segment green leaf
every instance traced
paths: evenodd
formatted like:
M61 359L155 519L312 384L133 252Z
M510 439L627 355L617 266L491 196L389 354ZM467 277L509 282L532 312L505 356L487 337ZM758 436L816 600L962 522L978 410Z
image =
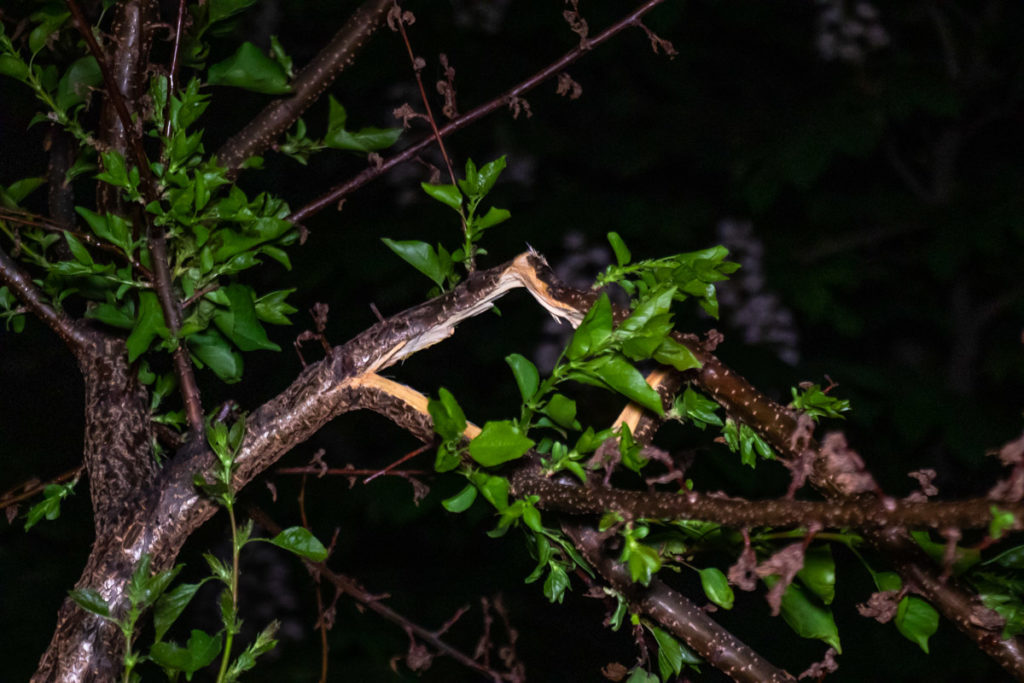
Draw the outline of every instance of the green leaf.
M27 81L29 70L28 65L17 56L4 54L0 56L0 75L4 75L9 76L23 82Z
M251 287L239 284L233 284L220 289L228 299L228 310L218 309L214 317L214 322L218 329L242 351L267 350L280 351L280 347L269 340L265 330L258 320L254 302L254 292Z
M947 548L946 544L932 541L928 531L911 531L910 534L913 539L933 560L939 566L945 566ZM954 552L953 573L958 576L982 560L980 551L974 548L968 548L957 546Z
M797 583L791 583L783 594L781 602L781 615L786 622L800 637L821 640L833 647L841 654L842 650L837 628L831 610L810 597ZM771 588L780 579L777 575L764 578L765 583Z
M68 231L64 231L64 236L72 254L78 263L89 266L93 265L93 260L90 254L83 244Z
M180 584L164 594L158 599L154 609L153 617L155 633L154 640L161 641L164 635L177 619L192 599L205 580L198 583L190 583Z
M833 603L835 592L835 563L832 555L831 547L827 544L813 546L805 551L803 567L796 575L802 583L827 605Z
M900 633L912 642L916 643L925 653L929 653L929 639L937 630L939 622L939 614L929 603L916 596L906 596L900 601L895 619L895 624Z
M199 333L189 336L187 340L191 353L203 364L208 367L224 382L230 384L238 382L241 378L244 369L242 356L232 348L230 343L216 330L211 330L205 333Z
M469 479L478 489L484 497L498 512L502 512L509 507L508 501L509 483L507 478L475 469L468 474Z
M426 183L421 183L421 187L429 196L453 209L461 214L462 196L458 188L454 185L437 185Z
M267 56L260 49L250 42L246 42L241 45L233 56L210 67L208 73L208 84L236 87L266 94L282 94L291 92L292 88L288 83L287 74L280 64Z
M536 367L530 360L519 354L511 354L505 358L506 363L509 365L513 373L523 401L528 401L536 392L539 386L539 373Z
M403 128L387 128L365 127L353 132L343 129L328 134L324 139L324 144L331 148L366 153L372 152L388 148L395 144L403 132Z
M78 479L76 479L66 484L48 484L44 489L42 501L32 506L27 514L24 530L28 531L45 517L49 522L59 518L61 501L72 493Z
M719 569L715 567L710 567L698 570L700 576L702 587L708 599L715 604L727 610L732 609L734 602L734 594L732 589L729 585L728 580L724 573Z
M664 413L661 398L657 391L648 384L642 374L624 357L619 354L610 354L592 363L588 369L591 373L620 393L635 402L659 415Z
M447 273L441 262L437 253L431 245L425 242L413 240L407 241L398 241L383 237L381 241L401 258L432 280L439 287L443 287Z
M317 538L307 529L298 526L285 529L268 542L314 562L323 562L327 557L327 550Z
M678 676L682 671L684 663L684 646L674 637L662 629L649 624L645 624L654 637L658 645L658 664L662 679L667 681L673 676Z
M10 208L16 208L19 203L32 192L46 182L46 178L42 176L24 178L14 182L5 189L0 186L0 196L2 196L4 205Z
M564 568L559 563L553 562L549 564L550 571L544 583L543 588L544 595L552 603L563 603L564 595L570 584L569 578Z
M68 595L81 607L87 611L102 617L109 618L110 614L108 605L103 597L95 589L89 588L70 590Z
M656 674L649 672L642 668L638 667L632 671L630 676L624 683L660 683L661 679Z
M612 248L619 266L627 265L631 259L631 253L618 233L614 231L607 233L607 238Z
M560 393L554 393L541 411L560 426L569 429L574 429L579 428L576 418L577 409L576 402Z
M29 36L29 47L33 57L44 47L52 35L58 32L70 17L70 12L54 9L60 5L54 5L34 13L30 16L30 20L41 22L31 32Z
M702 367L702 363L691 350L671 337L666 337L658 348L653 353L652 357L660 363L673 366L676 370L683 371Z
M447 389L440 387L438 399L431 399L428 403L428 411L433 421L434 431L447 441L457 440L461 439L466 428L466 418L461 408L452 394Z
M150 650L149 655L155 663L168 670L185 672L186 679L190 680L195 672L211 664L220 652L222 646L220 634L210 635L200 630L192 630L186 647L182 647L176 644L162 641L154 643Z
M86 102L92 90L102 82L102 75L95 57L87 56L74 61L61 78L57 88L56 102L59 109L67 110L79 104Z
M478 493L477 488L472 484L468 484L458 493L442 501L442 506L451 513L460 513L465 511L472 505L476 498Z
M258 298L255 303L255 311L258 318L267 323L279 325L290 325L291 321L287 317L287 315L297 312L296 308L284 301L295 289L290 289L274 291Z
M689 419L704 426L709 424L719 426L724 425L721 419L716 413L719 405L688 386L684 393L676 399L674 408L681 417Z
M84 207L75 207L76 212L84 218L92 231L96 236L117 246L127 253L131 253L131 239L130 224L122 217L112 214L102 216ZM115 158L115 154L110 154L111 159ZM120 161L123 165L123 157Z
M618 329L624 332L637 332L645 328L652 319L668 312L671 306L677 287L666 285L661 285L655 289L643 299L629 317L620 324Z
M568 360L578 360L598 352L612 333L612 315L610 301L607 295L603 293L588 312L575 332L565 353Z
M997 506L993 505L989 508L992 516L992 520L989 525L989 537L994 540L998 540L1005 534L1008 529L1012 529L1016 522L1016 518L1012 512L1000 510Z
M648 586L652 577L660 568L662 563L660 557L655 549L641 543L635 543L628 554L627 563L633 581Z
M535 442L527 437L510 421L487 421L480 434L470 442L469 449L470 456L477 462L486 467L492 467L508 461L518 459L534 446Z
M510 218L511 213L507 210L494 207L490 207L486 214L482 217L474 218L473 225L474 228L481 231L503 222Z
M477 196L482 197L490 192L504 168L505 169L507 164L505 155L504 155L484 165L476 175L476 184L474 188L474 192ZM466 163L468 168L469 162Z
M169 330L165 326L163 314L156 293L151 291L140 291L139 296L139 308L132 331L126 341L126 347L128 351L129 362L134 362L137 358L148 350L154 338L160 336L165 338L170 335Z

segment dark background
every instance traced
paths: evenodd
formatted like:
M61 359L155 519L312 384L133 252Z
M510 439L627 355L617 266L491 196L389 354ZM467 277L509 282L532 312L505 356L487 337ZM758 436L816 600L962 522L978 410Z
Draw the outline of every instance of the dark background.
M653 54L642 30L631 29L568 69L584 92L575 102L556 95L551 82L528 94L532 119L502 111L446 141L456 167L506 154L510 165L490 198L513 218L486 235L482 268L500 263L532 245L566 277L584 285L611 257L603 235L618 230L639 259L726 243L744 267L723 290L720 322L681 309L681 329L726 333L718 355L774 398L787 402L790 385L832 377L855 408L841 427L887 491L903 496L916 486L906 472L934 467L944 497L984 494L999 469L985 453L1017 435L1021 416L1021 258L1024 218L1021 135L1024 59L1019 40L1024 10L1018 2L907 2L895 7L829 0L822 2L668 2L645 23L679 50L675 59ZM481 503L460 517L446 513L438 502L462 487L458 478L426 478L432 493L416 507L408 482L389 477L351 487L341 477L306 481L306 506L314 531L325 541L340 527L332 568L352 575L414 621L435 629L464 603L474 608L450 631L450 640L471 653L481 628L480 596L504 595L530 681L600 680L600 667L613 660L632 667L637 653L628 632L603 629L604 607L575 582L563 605L547 605L538 585L522 585L533 564L517 531L495 541L483 535L494 523ZM424 168L410 163L307 222L311 239L292 251L293 271L272 264L245 279L260 290L297 287L295 327L270 330L284 352L249 354L243 384L229 387L202 376L206 406L233 397L249 410L284 388L300 368L290 341L311 322L305 311L315 302L330 303L329 339L340 344L375 321L370 302L386 316L421 301L430 284L380 244L380 236L457 244L455 215L419 192ZM562 3L489 2L407 3L418 19L409 31L428 86L442 75L436 55L444 51L456 69L460 110L466 111L542 68L578 42L561 18ZM33 477L50 478L80 463L82 386L72 360L49 331L32 322L21 336L0 331L0 491ZM0 642L5 680L26 680L49 639L56 609L84 564L93 532L84 481L59 518L23 533L20 520L0 530ZM426 393L449 387L478 424L514 412L518 397L503 356L549 357L559 335L522 292L501 301L501 317L486 315L465 323L454 337L393 369L391 376ZM873 591L867 571L839 548L836 611L844 648L836 681L997 680L1001 673L948 623L942 623L927 657L893 628L857 617L854 606ZM259 547L246 550L243 613L252 627L283 619L282 644L247 680L316 680L320 661L312 589L299 562ZM407 101L420 107L400 38L385 28L330 90L349 110L350 127L396 125L390 110ZM331 639L331 680L411 680L417 677L387 662L408 647L404 633L342 597ZM301 66L330 36L356 4L268 0L248 13L211 59L224 58L245 38L264 44L275 33ZM280 463L302 465L320 447L332 466L383 467L419 444L375 414L344 415ZM297 208L364 168L366 160L328 150L303 167L273 152L240 182L251 193L268 188ZM818 641L799 641L756 594L739 594L735 610L715 616L774 662L798 674L825 649ZM41 126L25 130L34 103L16 81L0 78L0 184L45 172ZM770 466L742 469L724 449L703 449L692 473L699 488L766 497L784 492L787 478ZM216 88L204 122L211 151L266 102L265 96ZM270 473L244 491L243 500L265 506L282 525L298 523L299 477ZM185 577L201 577L203 551L226 552L226 521L218 516L187 545ZM623 3L591 1L582 8L594 34L625 12ZM422 681L475 680L470 673L439 657ZM213 594L189 611L190 627L216 628ZM598 424L618 410L607 398L593 397L588 414ZM313 135L323 134L325 102L305 115ZM694 438L673 429L660 444L671 449ZM32 12L30 3L10 3L9 20ZM422 122L398 146L424 134ZM264 481L277 486L275 505ZM430 469L427 455L412 465Z

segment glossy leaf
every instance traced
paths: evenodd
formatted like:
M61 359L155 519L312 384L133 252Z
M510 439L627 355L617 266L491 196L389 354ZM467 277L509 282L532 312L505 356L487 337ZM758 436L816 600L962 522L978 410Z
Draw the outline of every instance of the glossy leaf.
M186 646L182 647L174 643L162 641L154 643L149 653L154 662L165 669L176 670L184 672L187 680L191 680L192 675L197 671L211 664L220 652L222 646L220 634L210 635L201 630L193 629Z
M492 467L522 457L528 450L534 446L535 442L526 436L510 421L487 421L480 434L470 442L469 449L470 456L477 462L486 467Z
M160 641L190 602L203 582L179 584L159 597L154 608L153 617L155 633L154 641Z
M702 587L709 600L720 607L727 610L732 609L734 602L734 594L726 576L721 570L715 567L709 567L699 570Z
M829 605L833 602L835 594L835 564L832 554L830 545L826 544L812 546L805 551L803 567L797 575L801 582L825 604Z
M539 373L535 365L530 360L519 354L511 354L504 359L511 368L522 398L524 401L528 401L536 392L539 386Z
M660 363L674 367L676 370L683 371L702 367L702 363L689 348L670 337L666 337L652 355L653 358Z
M563 603L564 595L570 584L569 577L560 564L553 562L549 564L550 571L544 583L543 588L544 595L552 603Z
M612 388L638 404L660 415L664 413L661 398L657 391L648 384L640 371L621 355L613 354L600 359L592 365L589 369L593 374Z
M804 638L821 640L833 647L841 654L842 650L837 627L831 610L810 596L796 583L791 583L783 594L781 602L781 615L794 632ZM765 583L771 587L780 579L776 576L765 577Z
M148 350L153 340L158 336L167 338L170 334L165 324L163 314L156 293L151 291L140 291L139 296L139 308L132 331L126 341L129 362L132 362Z
M266 94L282 94L291 92L292 88L288 83L287 74L280 64L263 53L260 49L250 42L245 42L238 49L234 55L210 67L206 78L210 85L215 85L237 87Z
M477 489L473 484L469 484L456 494L442 501L442 506L451 513L460 513L465 511L472 505L476 498L478 493Z
M929 653L929 639L937 631L939 622L939 613L929 603L918 597L912 595L905 597L900 601L895 619L895 624L900 633L912 642L916 643L925 653Z
M617 232L608 232L607 238L612 248L619 266L627 265L631 259L631 253L623 240Z
M269 542L302 557L315 562L323 562L327 556L327 550L319 540L307 529L303 527L295 526L284 530L272 538Z
M461 213L462 195L459 190L455 185L438 185L426 183L421 183L422 189L431 197L456 211Z
M203 364L208 367L223 381L229 384L236 383L241 379L244 367L242 357L218 331L212 329L207 332L194 334L188 337L189 348L193 355Z
M68 595L81 607L87 611L102 617L109 617L110 614L108 605L104 598L95 589L89 588L70 590Z
M218 309L214 317L214 322L218 329L242 351L267 350L279 351L280 347L268 339L266 332L258 320L253 298L255 293L249 286L233 284L220 289L228 300L228 310Z
M432 419L435 432L439 434L446 441L456 440L461 438L467 426L465 415L453 395L446 389L442 387L439 390L439 398L430 400L428 404L428 411Z
M425 242L413 240L405 241L398 241L383 237L381 241L401 258L432 280L437 286L443 287L447 273L437 253L431 245Z
M683 667L683 656L680 642L666 631L656 626L648 626L658 645L658 664L662 680L668 681L671 677L680 675Z
M554 393L541 411L558 425L567 429L574 429L579 428L576 418L577 409L576 402L560 393Z
M566 357L570 360L579 360L597 351L612 334L612 314L610 302L606 294L602 293L600 297L590 309L575 332L566 350Z
M483 230L499 224L509 219L511 215L508 210L494 207L490 207L484 216L476 218L473 222L473 227L478 230Z
M96 59L92 56L80 58L71 64L58 83L56 99L57 106L61 109L67 110L86 101L94 88L102 82L102 76Z

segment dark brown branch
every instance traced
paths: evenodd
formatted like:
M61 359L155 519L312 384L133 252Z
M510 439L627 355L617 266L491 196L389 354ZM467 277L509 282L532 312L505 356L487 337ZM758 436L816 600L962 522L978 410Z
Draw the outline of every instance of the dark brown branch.
M660 623L671 633L685 642L706 661L737 681L756 683L768 681L795 681L794 677L784 670L776 667L709 617L706 612L684 596L674 591L657 578L652 579L649 586L644 587L634 583L627 567L603 551L603 538L596 530L567 524L563 529L603 578L628 599L638 609Z
M784 499L750 500L710 496L693 491L681 493L634 491L608 488L588 488L563 485L549 478L519 471L511 480L515 496L540 495L540 507L555 511L577 514L599 514L608 510L625 513L634 518L679 519L711 521L738 528L758 526L807 526L814 523L833 528L846 527L859 530L898 526L912 529L987 528L992 520L990 508L994 505L1024 521L1024 503L997 504L987 498L958 501L878 501L871 498L821 502Z
M109 101L114 107L125 134L128 147L139 170L143 194L148 202L158 200L155 180L140 137L132 124L131 118L124 96L108 66L104 53L96 41L91 29L75 0L65 0L74 21L100 68ZM181 328L181 307L174 294L167 252L166 237L162 228L154 224L147 211L139 211L135 214L145 222L148 247L151 255L155 288L167 326L172 335L176 335ZM199 391L187 349L181 343L172 353L175 369L179 379L181 394L192 433L197 436L203 429L203 413Z
M592 48L598 46L634 24L647 13L665 0L649 0L588 42L588 51L578 47L570 51L557 60L504 93L447 124L438 131L439 137L445 137L463 128L506 105L511 101L558 74ZM352 192L382 175L396 166L409 160L434 142L434 135L429 135L380 164L369 167L353 178L333 188L325 194L294 212L288 219L297 222L301 222L320 211L333 205Z
M61 311L55 310L45 299L45 295L36 287L31 278L4 250L0 249L0 282L4 285L38 318L51 328L71 350L77 353L86 350L91 342L91 336L87 329Z
M352 61L355 55L377 29L387 8L392 4L393 0L368 0L357 8L327 46L304 68L296 75L292 82L293 94L289 97L276 100L268 105L239 132L222 145L216 155L220 163L235 173L246 159L267 149L279 135L286 131Z

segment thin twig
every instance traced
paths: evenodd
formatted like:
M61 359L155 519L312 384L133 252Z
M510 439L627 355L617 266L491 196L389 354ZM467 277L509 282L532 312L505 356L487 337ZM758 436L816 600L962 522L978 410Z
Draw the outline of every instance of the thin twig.
M504 93L447 124L437 132L440 137L444 137L463 128L498 109L547 80L555 76L594 47L598 46L634 24L645 14L664 2L664 0L649 0L635 10L589 41L587 50L576 47L552 63ZM434 135L426 137L378 165L370 167L351 179L338 185L323 195L294 212L287 220L298 223L335 204L350 193L382 175L396 166L414 157L434 141Z
M163 133L164 138L169 138L171 134L171 97L177 90L177 74L184 17L186 12L186 0L179 0L172 51L171 63L168 75L168 96L166 105L165 118Z
M459 650L443 641L437 633L419 625L384 604L379 596L374 595L365 590L358 582L347 576L335 573L325 563L303 560L311 574L324 576L341 591L368 609L405 630L414 634L439 652L452 658L464 666L496 681L508 680L507 676L483 665ZM272 534L279 534L283 530L263 510L251 505L247 510L251 517Z

